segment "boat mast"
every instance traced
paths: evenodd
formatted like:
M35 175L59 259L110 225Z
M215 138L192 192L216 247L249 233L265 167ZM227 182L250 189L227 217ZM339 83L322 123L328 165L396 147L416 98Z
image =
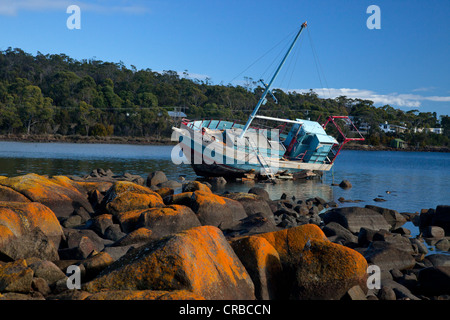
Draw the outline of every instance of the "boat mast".
M243 138L245 134L251 123L255 117L260 107L263 103L267 94L269 93L272 85L274 81L278 75L285 62L292 50L299 37L303 30L307 25L307 22L304 22L301 26L301 27L290 47L279 66L271 80L267 86L263 94L255 108L249 118L242 132L239 137L239 138Z

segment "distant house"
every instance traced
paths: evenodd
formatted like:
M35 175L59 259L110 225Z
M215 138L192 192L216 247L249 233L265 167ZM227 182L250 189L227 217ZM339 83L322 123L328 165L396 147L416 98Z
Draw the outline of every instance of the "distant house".
M416 133L421 133L425 131L425 132L439 134L443 134L444 130L443 128L414 128L413 132Z
M428 128L426 129L429 133L442 134L443 134L444 130L443 128Z
M380 124L379 126L382 131L386 133L402 133L406 131L407 129L406 127L397 125L388 124L387 120L384 124Z
M350 120L354 123L357 128L359 132L363 133L367 133L371 128L371 126L366 122L360 118L358 118L354 116L349 116ZM351 130L354 130L353 126L350 126Z
M393 139L390 144L390 147L398 149L405 149L407 147L407 143L404 141L400 139Z

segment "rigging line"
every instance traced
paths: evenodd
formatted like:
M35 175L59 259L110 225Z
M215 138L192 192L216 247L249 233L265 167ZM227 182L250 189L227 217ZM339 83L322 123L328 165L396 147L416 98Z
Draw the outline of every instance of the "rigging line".
M263 58L277 47L295 32L297 31L295 30L291 32L284 38L275 45L251 64L244 70L232 79L230 82L231 83L235 80L245 72L258 62Z
M322 75L324 79L326 87L328 91L329 97L331 100L331 92L329 88L328 83L326 79L325 74L319 60L318 55L315 48L309 29L308 30L308 36L310 40L312 50L316 66L316 67L319 74L320 83L321 81L320 76L320 72L322 72ZM324 89L324 88L321 82L322 90Z
M291 72L290 78L288 84L288 88L290 88L291 83L293 76L294 73L296 68L297 63L300 57L302 42L303 38L301 39L300 40L299 45L295 56L295 60L294 67Z
M281 49L277 56L274 58L270 65L268 65L268 66L262 74L261 73L260 79L264 79L264 78L266 74L272 67L276 61L280 61L281 60L280 58L286 51L290 44L289 42L286 42L285 46ZM274 74L276 70L277 66L275 66L271 74ZM284 40L285 40L288 38L286 37Z

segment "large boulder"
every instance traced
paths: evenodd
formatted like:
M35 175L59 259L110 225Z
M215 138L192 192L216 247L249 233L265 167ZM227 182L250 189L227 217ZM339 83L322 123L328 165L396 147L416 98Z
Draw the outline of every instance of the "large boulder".
M290 299L311 300L340 300L353 286L359 286L367 291L367 261L360 253L347 247L324 240L312 240L309 245L303 250L298 263L291 292Z
M205 184L202 183L198 181L193 181L183 184L182 191L183 192L188 192L201 191L205 192L212 193L210 188Z
M208 192L200 191L196 191L192 194L190 207L196 214L199 220L202 225L209 225L221 228L222 229L227 229L237 225L241 219L248 217L243 206L240 202L213 194Z
M9 187L4 186L0 185L0 201L19 202L31 202L31 200L30 200L22 194L21 193L14 190Z
M146 187L127 181L117 181L106 193L100 206L101 210L113 215L117 215L119 213L133 210L164 206L163 198L160 195Z
M262 300L269 300L278 299L281 295L279 283L282 272L282 267L278 253L268 241L261 237L249 236L232 241L231 245L237 255L245 267L253 281L255 288L255 294L257 299Z
M358 233L361 228L365 228L375 230L377 231L382 229L389 230L391 226L382 215L375 211L371 209L358 207L346 207L342 208L336 208L328 211L322 215L323 220L325 224L332 222L338 223L349 230L353 233Z
M393 227L398 227L402 225L407 221L405 217L397 211L395 210L380 207L372 205L367 205L364 207L375 211L381 214L389 224Z
M85 285L84 290L91 292L98 292L105 289L110 290L188 290L208 300L216 300L225 299L229 300L250 299L255 299L254 286L246 270L219 229L211 226L201 226L166 237L158 241L151 242L128 253L110 266L95 279Z
M21 244L22 241L29 243L32 241L33 235L29 236L33 231L36 236L42 240L44 237L50 241L50 244L58 249L60 243L64 236L61 226L52 210L42 204L34 202L0 202L0 251L16 245L24 247L25 243ZM34 230L40 229L41 237L38 232ZM27 239L21 237L28 237Z
M351 288L356 285L365 286L367 263L363 256L354 250L329 241L319 227L313 224L306 224L293 228L257 235L265 239L276 249L283 267L283 278L279 282L284 299L339 299Z
M3 179L0 180L0 185L10 188L23 195L31 201L42 203L48 207L58 216L69 216L76 209L83 207L89 212L92 212L93 210L88 200L86 195L81 192L71 184L59 184L59 180L52 180L46 177L35 174L27 174L27 175Z
M368 262L368 263L376 265L383 271L389 271L393 269L404 270L410 269L415 266L416 262L412 255L408 252L400 249L394 245L388 242L382 241L373 241L369 246L363 253L364 256Z
M14 237L7 242L8 243L0 248L0 260L12 260L25 259L33 257L49 260L59 260L58 250L48 238L39 228L36 228L31 231L19 237Z
M168 180L164 172L160 171L154 171L156 172L151 172L148 176L146 182L147 187L156 186L161 183L167 182Z
M265 200L260 196L250 193L244 193L239 192L235 193L224 194L224 197L240 202L244 208L245 211L248 216L255 214L259 214L264 217L270 220L274 221L274 216L270 207L266 200Z
M189 207L178 205L172 205L162 208L154 208L148 209L141 213L137 224L137 228L144 227L150 229L152 232L152 238L156 239L185 230L195 227L201 226L200 222L195 214Z
M27 293L31 292L31 286L34 274L33 270L29 268L25 260L21 259L16 261L7 263L3 265L0 264L0 293L8 292Z

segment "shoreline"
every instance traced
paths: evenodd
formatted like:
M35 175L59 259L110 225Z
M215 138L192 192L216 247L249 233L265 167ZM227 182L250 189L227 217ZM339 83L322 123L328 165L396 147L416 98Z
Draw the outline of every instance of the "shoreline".
M122 137L118 136L98 137L74 135L65 136L61 135L0 135L0 141L9 142L51 143L73 143L96 144L119 144L142 145L176 145L176 142L171 141L170 137ZM368 151L394 151L417 152L433 152L448 153L450 152L450 148L442 146L428 146L420 148L409 148L399 149L383 146L376 146L361 144L348 144L344 146L343 150Z

